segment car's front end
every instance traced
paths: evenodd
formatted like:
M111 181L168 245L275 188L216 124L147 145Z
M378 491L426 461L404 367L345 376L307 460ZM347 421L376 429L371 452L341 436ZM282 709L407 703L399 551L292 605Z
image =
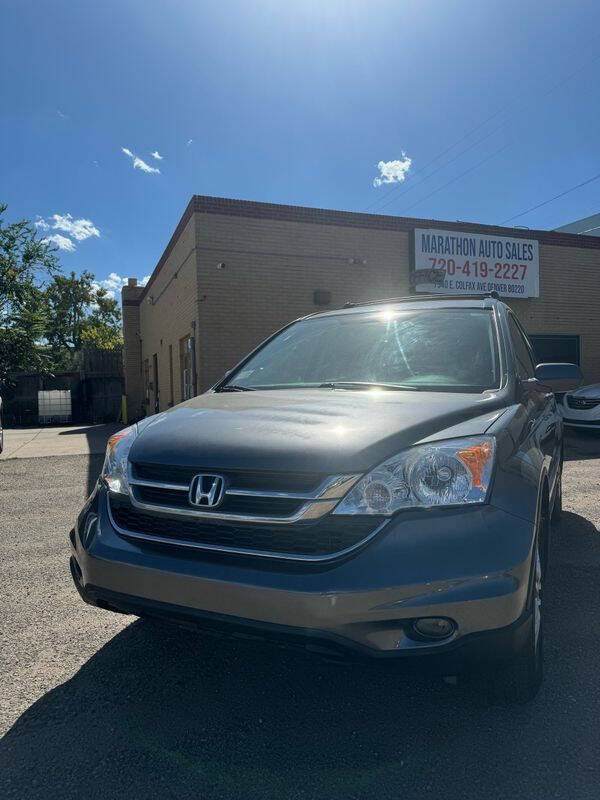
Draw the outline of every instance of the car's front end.
M455 674L472 665L514 659L531 640L535 606L532 593L545 463L522 407L512 400L516 388L505 369L507 354L493 310L480 305L453 313L399 312L398 323L386 311L293 325L214 390L120 432L109 443L102 475L71 533L71 568L76 587L87 602L116 611L169 619L214 630L305 645L320 651L372 656ZM453 346L451 359L441 346L463 338L456 325L464 325L472 343L469 361ZM414 366L403 382L377 382L391 370L405 370L409 361ZM357 353L366 365L354 383L347 380L348 371L356 370ZM308 364L311 381L295 377ZM400 341L402 356L390 366L390 347L394 359ZM317 353L306 353L307 341L315 341ZM274 371L289 381L273 385ZM424 364L422 377L414 364Z
M110 442L102 477L78 519L71 538L73 578L84 599L98 605L144 616L167 617L231 633L250 627L254 635L296 642L300 639L315 649L386 657L439 656L426 663L450 672L470 662L509 657L519 646L526 622L533 521L489 502L496 457L496 436L481 435L450 438L407 447L374 467L346 474L341 470L310 472L307 458L295 471L277 470L267 441L254 469L224 469L221 460L192 461L193 446L179 453L177 466L169 463L168 444L158 450L158 438L171 427L171 443L199 410L191 407L150 419L141 433L134 427ZM224 482L217 506L191 504L217 476ZM367 398L370 411L388 417L395 406L389 392ZM229 415L253 416L244 396L228 396ZM338 409L337 431L352 428L351 420L369 410L361 407L349 416ZM493 426L501 414L493 409L476 420L480 429ZM286 416L308 416L306 395L296 410L288 406ZM151 460L151 452L162 452L168 462ZM198 475L208 476L200 488ZM199 414L212 416L206 406ZM344 405L352 400L345 392Z
M570 427L593 431L600 431L600 383L582 387L574 391L565 393L560 407L564 424Z

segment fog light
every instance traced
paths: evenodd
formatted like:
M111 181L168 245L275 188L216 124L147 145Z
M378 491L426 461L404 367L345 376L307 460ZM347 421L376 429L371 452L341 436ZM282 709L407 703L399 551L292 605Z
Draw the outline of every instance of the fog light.
M421 618L414 621L413 626L414 631L421 637L429 639L443 639L451 636L454 632L456 627L454 622L445 618L430 617L432 618Z

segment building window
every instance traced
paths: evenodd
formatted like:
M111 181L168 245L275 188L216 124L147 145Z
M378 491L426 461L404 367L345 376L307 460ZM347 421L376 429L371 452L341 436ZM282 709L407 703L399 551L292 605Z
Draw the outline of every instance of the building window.
M194 352L194 338L189 335L180 340L180 364L181 386L181 397L183 401L192 398L194 394L195 361Z
M160 410L159 380L158 369L158 355L154 353L153 358L153 382L152 386L154 398L154 413L158 413Z
M580 335L564 335L540 334L530 336L538 363L553 362L561 362L572 363L580 365Z
M170 390L169 399L169 407L172 407L174 404L174 391L173 368L173 349L171 344L169 344L168 353L169 351L169 380L170 382L169 386Z
M144 402L146 406L149 405L150 379L150 367L148 359L144 359L143 364L144 386Z

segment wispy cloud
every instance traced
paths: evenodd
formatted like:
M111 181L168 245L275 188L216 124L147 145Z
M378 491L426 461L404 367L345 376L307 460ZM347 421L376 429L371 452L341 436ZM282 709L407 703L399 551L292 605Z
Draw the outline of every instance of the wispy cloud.
M407 173L411 167L412 159L405 154L402 150L401 159L386 161L380 161L377 165L380 174L373 181L373 186L378 187L384 184L400 183L404 181Z
M143 172L152 174L160 174L160 170L147 164L144 160L140 158L127 148L121 146L121 151L128 157L132 159L134 169L139 169Z
M94 287L97 289L101 288L106 290L108 296L113 299L120 294L120 291L123 286L127 284L129 278L121 276L114 272L111 272L107 278L94 282ZM138 285L145 286L151 276L148 275L138 280Z
M73 252L76 248L75 244L69 238L64 236L60 234L54 234L44 238L43 241L48 243L52 243L56 245L59 249L69 252Z
M34 224L39 230L44 230L44 231L48 230L50 226L49 225L42 217L38 215Z
M59 117L63 119L67 119L68 117L68 115L61 111L62 110L57 109L57 113Z
M149 165L144 161L140 158L136 156L134 159L133 164L134 169L139 169L145 173L149 173L160 174L160 169L153 167Z
M100 230L93 224L91 220L82 218L78 219L74 219L70 213L64 215L54 214L51 218L53 221L52 228L60 230L68 234L78 241L82 241L92 237L100 237Z
M163 160L163 156L156 150L155 151L151 153L152 157L157 160Z

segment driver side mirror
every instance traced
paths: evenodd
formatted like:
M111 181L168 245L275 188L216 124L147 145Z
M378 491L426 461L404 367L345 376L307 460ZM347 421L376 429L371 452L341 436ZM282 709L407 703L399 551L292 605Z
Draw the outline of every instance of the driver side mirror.
M537 365L535 372L535 378L542 384L550 389L553 393L563 393L575 389L582 384L583 377L582 372L578 365L570 363L543 363Z

